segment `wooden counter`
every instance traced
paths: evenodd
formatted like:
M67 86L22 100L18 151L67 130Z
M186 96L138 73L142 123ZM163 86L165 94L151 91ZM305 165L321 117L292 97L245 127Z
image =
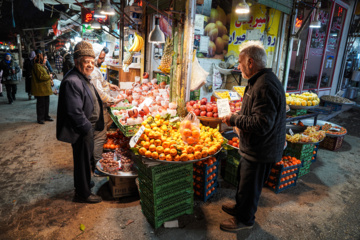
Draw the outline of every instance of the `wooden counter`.
M118 65L107 65L108 71L108 80L109 80L114 84L119 85L120 82L135 82L135 76L139 76L140 78L140 69L136 69L132 68L129 69L129 72L125 72L122 70L122 66ZM115 70L118 73L114 73Z

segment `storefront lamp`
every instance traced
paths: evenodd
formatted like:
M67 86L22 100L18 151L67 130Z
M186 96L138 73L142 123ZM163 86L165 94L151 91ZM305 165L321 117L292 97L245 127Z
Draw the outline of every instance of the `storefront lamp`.
M97 5L95 1L95 9L93 17L96 18L106 18L106 15L101 13L101 3L100 1Z
M309 27L312 28L321 28L321 23L319 19L319 11L321 10L319 10L321 6L321 2L319 0L316 6L316 13L315 18L312 22L311 20Z
M101 25L98 21L94 19L91 24L91 28L96 29L101 29Z
M249 6L246 2L245 0L240 0L240 2L236 5L235 12L237 14L246 14L250 12L250 10Z
M111 5L110 2L110 0L106 0L106 1L101 10L100 13L107 15L115 15L115 11Z
M165 36L163 32L161 30L159 26L159 18L157 17L155 17L155 26L153 30L151 32L149 36L149 42L152 43L158 44L161 43L165 43Z

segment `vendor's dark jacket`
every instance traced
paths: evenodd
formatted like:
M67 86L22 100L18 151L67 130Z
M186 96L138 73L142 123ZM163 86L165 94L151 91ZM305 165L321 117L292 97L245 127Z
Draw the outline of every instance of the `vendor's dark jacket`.
M94 101L98 100L100 107L100 116L94 127L95 130L100 131L104 129L104 122L101 98L99 96L95 90L95 92L97 99L93 99L92 94L89 88L88 79L75 68L73 68L62 81L60 87L60 91L58 103L57 116L56 136L58 140L70 143L75 143L79 137L87 134L92 128L92 124L89 120L93 113L94 109Z
M9 65L4 61L6 60L2 60L0 63L0 71L3 70L2 80L2 84L18 84L17 74L20 70L20 69L17 63L12 60L11 61ZM14 68L15 70L15 74L12 73L12 69Z
M241 110L230 118L230 125L240 128L240 141L239 152L241 156L251 161L268 163L281 161L286 134L286 103L284 90L280 82L274 73L269 69L262 69L248 80L248 84L245 89Z

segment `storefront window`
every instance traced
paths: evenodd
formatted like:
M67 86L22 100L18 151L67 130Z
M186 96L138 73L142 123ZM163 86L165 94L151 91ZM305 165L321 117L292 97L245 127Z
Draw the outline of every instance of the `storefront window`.
M306 68L304 84L303 89L310 90L308 89L313 89L317 88L317 83L321 66L324 51L326 36L331 10L331 2L325 2L328 4L322 4L319 14L319 20L321 23L321 28L316 29L316 28L312 29L312 34L310 46L309 50L307 66Z
M334 14L331 25L330 33L326 51L326 55L321 78L320 86L321 88L330 87L331 81L332 83L333 74L333 70L338 50L338 46L340 42L341 38L341 34L344 18L345 20L346 11L345 9L337 4L336 3Z
M304 27L304 30L300 33L299 38L300 39L294 39L292 51L290 67L288 79L287 90L290 91L294 91L299 90L299 85L302 67L303 65L305 53L307 43L308 35L308 31L307 31L309 24L309 20ZM296 20L295 32L297 32L308 15L310 11L309 10L305 10L304 12L299 14Z

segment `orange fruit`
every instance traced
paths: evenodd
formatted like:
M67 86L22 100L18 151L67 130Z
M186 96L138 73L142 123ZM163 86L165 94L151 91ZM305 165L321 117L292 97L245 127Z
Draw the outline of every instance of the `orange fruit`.
M174 161L180 161L180 157L181 156L177 155L174 157Z
M156 150L158 153L163 153L164 152L164 148L162 146L158 146L157 145Z
M163 148L169 148L170 146L170 142L166 141L165 140L162 144Z
M141 147L139 150L139 152L141 155L145 155L145 154L147 150L145 147Z
M171 148L173 149L170 149L170 155L174 157L175 156L177 155L177 150L175 148Z
M195 151L194 154L194 159L201 159L202 157L202 155L200 151Z
M186 142L190 145L192 145L196 143L194 138L190 136L187 138L186 137Z
M145 152L145 157L150 158L151 158L152 152L148 150L148 151Z
M193 153L194 151L194 147L190 146L188 146L187 149L187 153Z
M165 160L166 158L165 154L163 153L162 152L159 156L160 161L161 160Z
M188 159L189 161L194 160L194 154L188 154Z
M154 142L155 146L161 146L162 143L160 139L156 139Z
M153 144L152 143L149 147L149 149L152 153L153 152L156 150L156 146Z
M180 157L180 161L188 161L188 155L186 153L182 153Z
M192 137L197 138L201 137L200 136L200 131L197 129L193 130L192 131Z
M144 142L144 144L142 145L145 149L149 149L150 143L148 142Z
M165 148L164 151L165 156L166 155L170 154L170 148Z
M191 130L186 128L186 129L183 130L183 136L187 137L192 136L192 134Z
M152 152L151 157L155 159L158 159L159 158L159 154L156 152Z
M206 147L204 147L201 153L203 158L208 156L209 155L208 150Z
M172 161L173 159L171 155L170 154L166 155L166 159L165 157L166 161Z
M195 151L197 151L201 152L203 147L202 145L196 145L194 148Z

